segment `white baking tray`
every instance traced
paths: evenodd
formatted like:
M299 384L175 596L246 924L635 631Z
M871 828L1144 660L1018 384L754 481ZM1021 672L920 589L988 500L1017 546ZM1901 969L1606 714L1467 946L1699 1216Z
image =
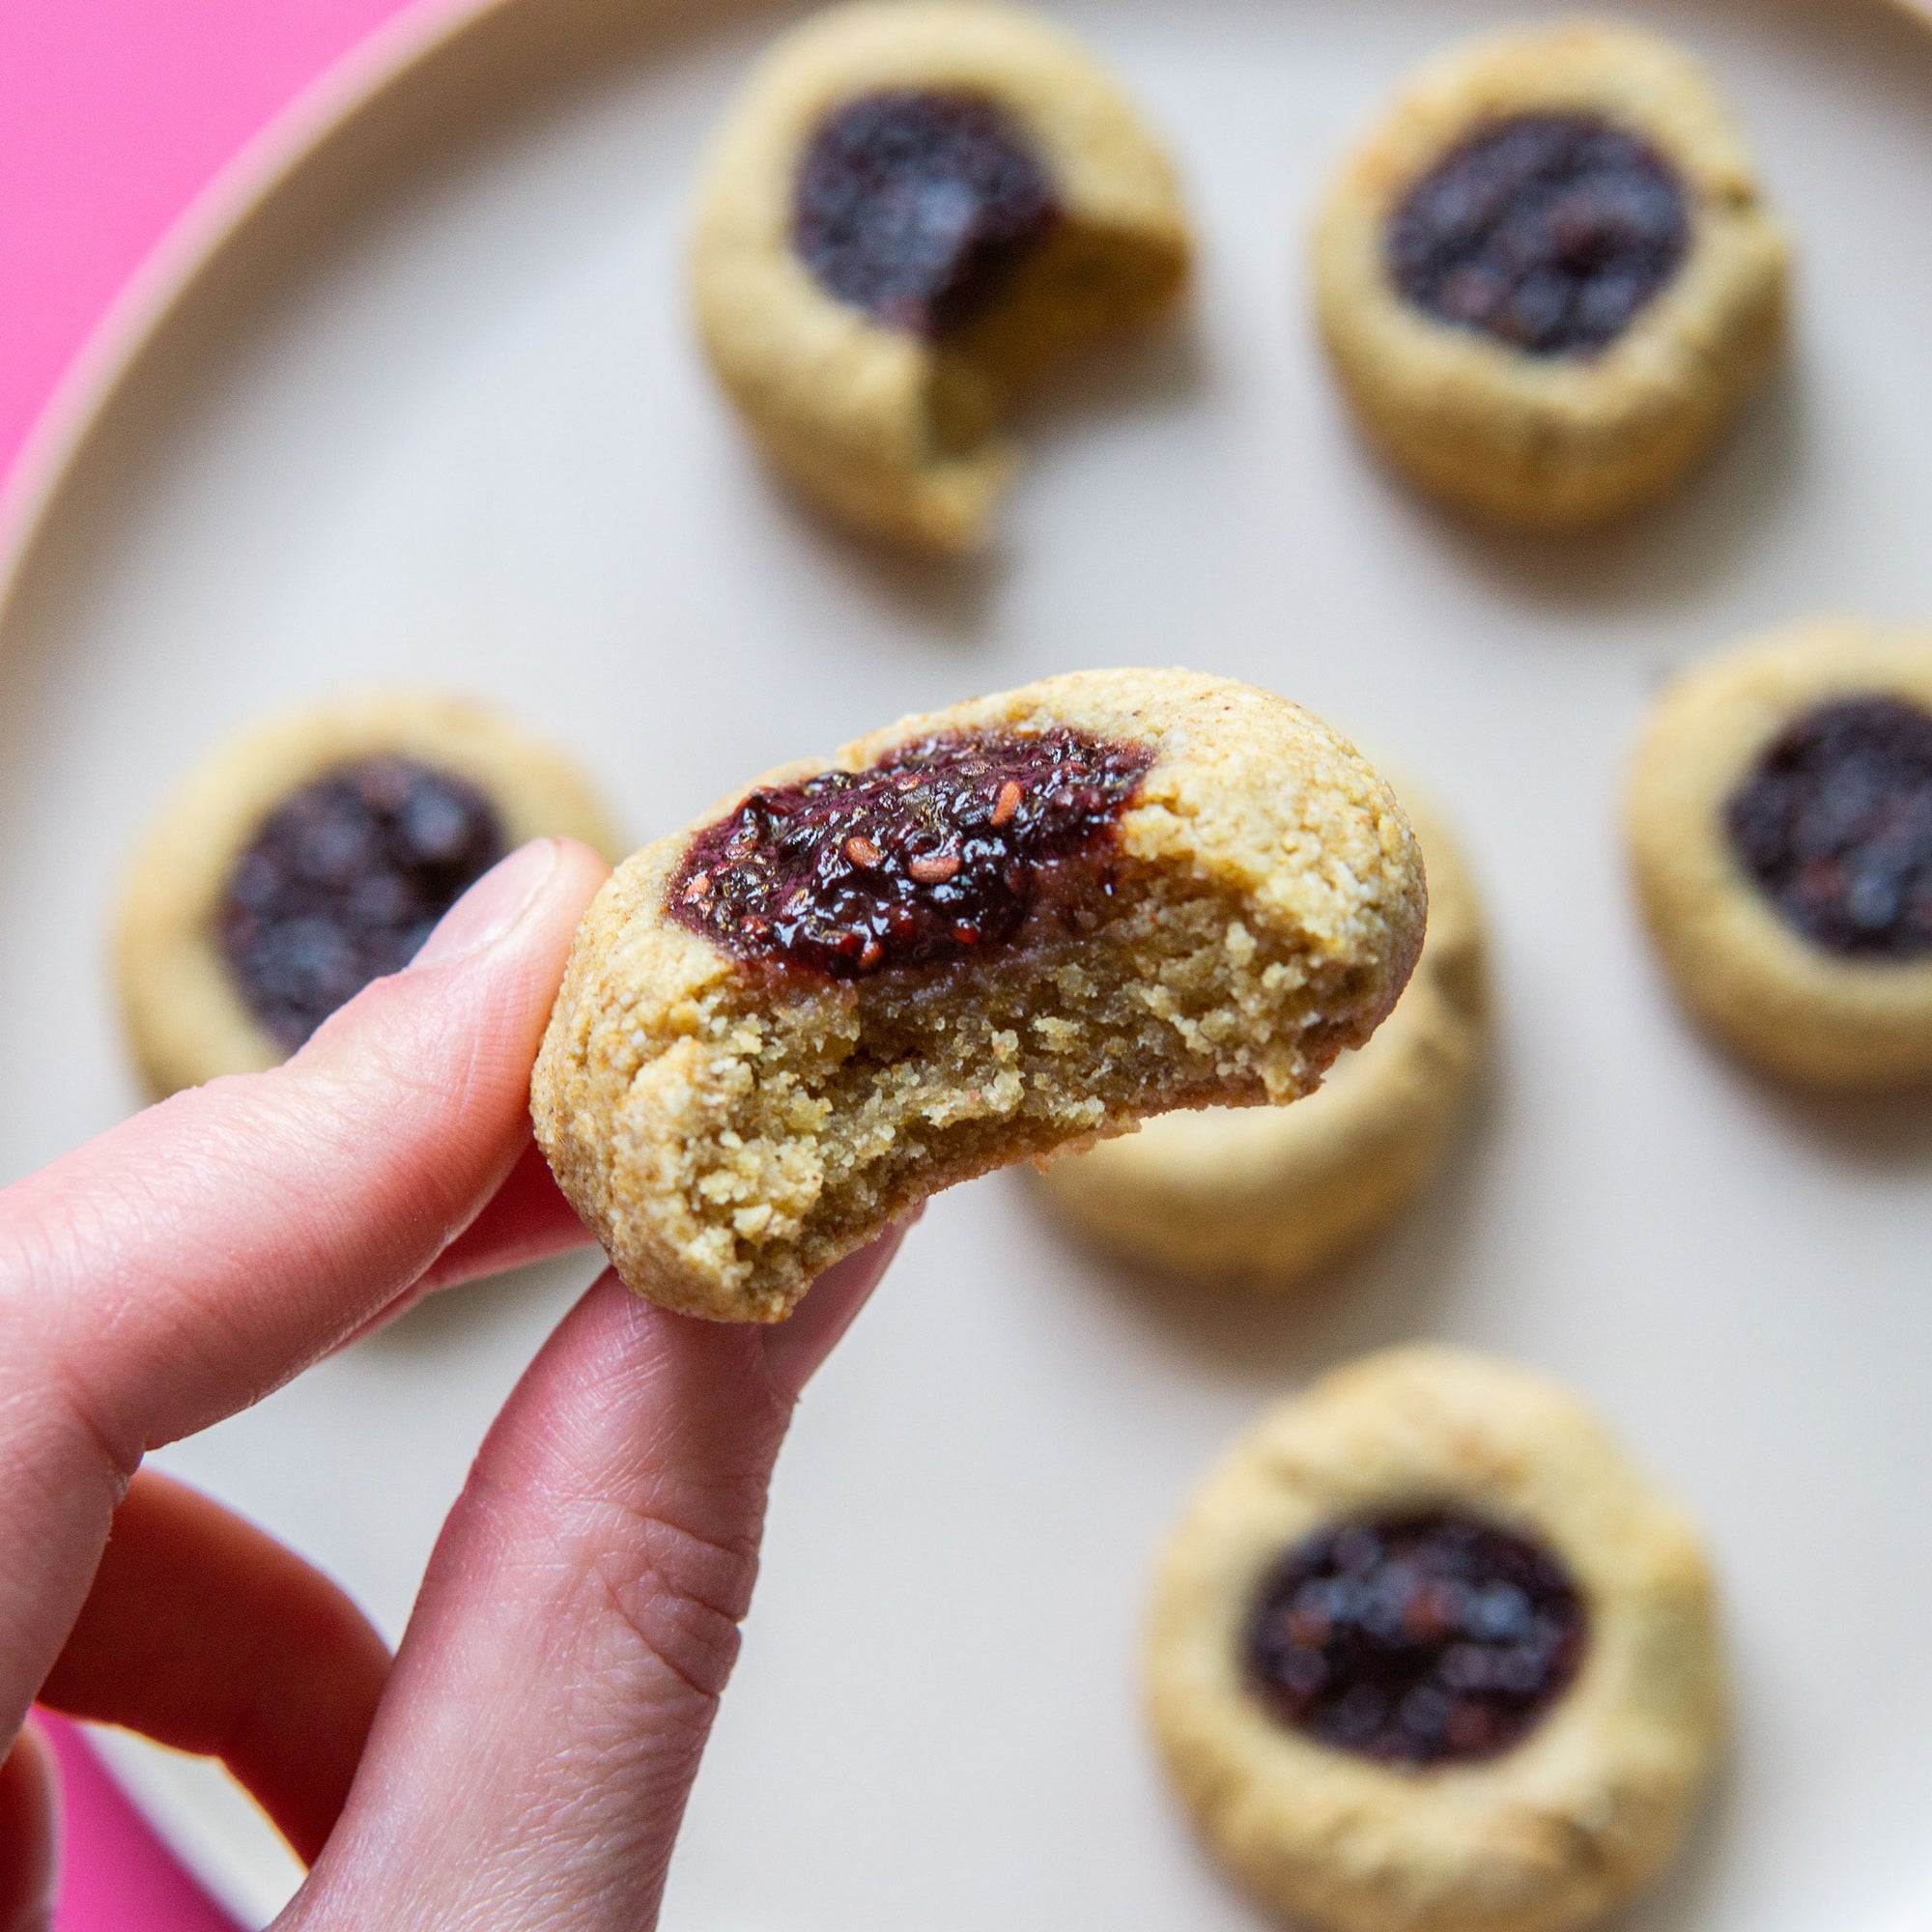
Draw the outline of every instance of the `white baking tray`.
M1136 1644L1148 1558L1201 1467L1262 1403L1353 1351L1414 1335L1453 1336L1542 1362L1578 1384L1708 1523L1727 1586L1742 1713L1732 1771L1683 1863L1630 1921L1646 1932L1923 1932L1932 1886L1932 1120L1914 1108L1820 1106L1784 1098L1709 1052L1667 1004L1632 914L1614 825L1625 751L1658 678L1747 630L1818 608L1932 617L1932 36L1874 0L1637 1L1625 10L1706 52L1744 117L1804 252L1797 355L1718 465L1662 515L1618 536L1559 545L1479 539L1405 497L1357 453L1311 339L1302 233L1321 175L1402 71L1438 44L1509 16L1481 0L1077 0L1059 8L1131 83L1184 160L1205 265L1191 324L1082 378L1033 425L1034 466L986 561L934 572L835 538L770 489L698 366L683 319L678 239L693 154L775 13L626 0L515 0L397 31L256 149L146 277L77 378L14 494L14 578L0 624L0 1179L33 1168L134 1104L104 979L102 934L116 871L145 816L186 763L244 719L341 684L396 677L469 688L582 752L640 837L668 829L744 775L921 707L1072 667L1179 662L1254 678L1309 702L1432 788L1466 838L1493 916L1501 1012L1499 1061L1451 1173L1408 1219L1298 1302L1248 1301L1138 1281L1067 1246L1008 1176L942 1199L805 1409L781 1473L758 1604L674 1868L667 1922L684 1932L982 1932L987 1924L1228 1932L1255 1921L1193 1851L1158 1782L1136 1715ZM159 1461L263 1520L347 1582L392 1636L490 1411L590 1268L581 1260L448 1297ZM219 1785L149 1751L134 1778L151 1815L217 1889L259 1923L289 1882L260 1823Z

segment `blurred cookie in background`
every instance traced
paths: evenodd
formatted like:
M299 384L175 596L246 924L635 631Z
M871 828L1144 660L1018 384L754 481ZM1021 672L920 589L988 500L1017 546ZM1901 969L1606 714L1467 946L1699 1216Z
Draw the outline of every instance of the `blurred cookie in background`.
M1932 633L1817 619L1755 641L1681 675L1659 699L1634 756L1625 815L1634 879L1644 917L1678 995L1710 1031L1740 1055L1783 1079L1823 1088L1880 1090L1932 1082Z
M1395 468L1432 495L1492 523L1549 530L1596 525L1661 497L1708 453L1774 363L1784 337L1790 270L1789 243L1766 207L1750 153L1700 66L1669 42L1623 24L1579 21L1489 37L1440 57L1412 78L1334 181L1318 218L1313 270L1320 324L1334 368L1369 440Z
M249 729L209 757L170 799L135 856L122 895L115 940L116 969L127 1037L147 1088L157 1096L225 1074L277 1065L370 980L405 966L453 901L505 853L537 836L576 837L614 859L621 844L593 789L565 756L487 711L458 698L398 691L317 705Z
M1429 890L1428 924L1417 967L1395 1009L1363 1046L1339 1058L1317 1092L1285 1107L1210 1108L1157 1116L1134 1132L1055 1159L1038 1176L1042 1197L1085 1237L1122 1259L1181 1274L1226 1279L1266 1289L1289 1288L1385 1224L1432 1181L1454 1139L1489 1033L1490 991L1483 920L1468 868L1438 815L1405 785L1398 788L1423 855Z
M1532 1370L1458 1348L1395 1349L1350 1364L1264 1414L1207 1477L1158 1564L1145 1662L1150 1718L1164 1768L1206 1844L1253 1895L1298 1925L1364 1932L1563 1932L1624 1905L1669 1860L1709 1783L1726 1725L1725 1671L1712 1578L1696 1534L1574 1395Z
M942 555L976 548L1016 464L1000 427L1015 399L1071 354L1166 309L1183 283L1192 247L1171 161L1116 84L1073 36L1029 12L969 0L834 7L783 36L758 65L709 153L698 193L690 266L699 332L713 367L775 466L819 508L864 533Z

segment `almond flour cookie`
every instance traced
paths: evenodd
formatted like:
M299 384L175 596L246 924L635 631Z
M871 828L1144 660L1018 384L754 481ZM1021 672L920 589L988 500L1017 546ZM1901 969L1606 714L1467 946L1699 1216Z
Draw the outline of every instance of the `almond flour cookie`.
M536 1132L560 1184L634 1290L668 1306L716 1320L781 1320L816 1273L939 1187L1176 1106L1283 1100L1309 1090L1338 1052L1366 1038L1402 992L1422 938L1424 889L1419 854L1393 795L1351 749L1290 702L1244 685L1181 670L1077 673L906 720L819 761L784 766L622 865L586 914L531 1083Z
M863 532L944 554L977 546L1015 464L997 425L1032 380L1097 337L1139 324L1171 302L1184 276L1190 248L1172 166L1111 80L1070 35L1021 10L962 0L897 0L830 9L781 39L756 69L705 162L691 253L698 328L713 367L777 467L823 509Z
M1391 1217L1433 1178L1451 1141L1487 1031L1488 979L1480 910L1466 869L1440 821L1405 790L1404 802L1427 867L1430 918L1416 971L1389 1017L1361 1050L1340 1057L1318 1092L1285 1108L1204 1109L1152 1118L1136 1132L1051 1161L1040 1176L1044 1197L1091 1240L1120 1256L1187 1274L1239 1279L1257 1286L1285 1287L1305 1276Z
M1789 1080L1829 1088L1880 1090L1932 1079L1932 635L1820 620L1775 635L1689 672L1665 691L1637 749L1627 804L1627 829L1637 893L1649 926L1680 995L1714 1033L1744 1057Z
M1318 220L1313 270L1321 327L1336 371L1368 437L1393 465L1436 497L1497 524L1554 529L1593 525L1632 511L1667 492L1710 449L1775 360L1784 332L1790 250L1763 204L1750 156L1698 65L1668 43L1627 26L1581 21L1489 38L1441 57L1415 77L1334 183Z
M554 751L460 699L385 693L316 707L253 728L219 751L187 779L140 846L124 891L115 949L126 1032L148 1089L157 1096L222 1075L277 1065L366 982L406 964L443 912L495 860L534 836L573 836L610 854L617 843L600 806L575 769Z
M1168 1773L1208 1845L1255 1896L1298 1923L1342 1932L1560 1932L1626 1902L1669 1856L1709 1778L1723 1729L1725 1697L1712 1586L1695 1536L1572 1396L1530 1371L1458 1349L1418 1346L1365 1358L1267 1412L1208 1478L1159 1564L1147 1659L1151 1720Z

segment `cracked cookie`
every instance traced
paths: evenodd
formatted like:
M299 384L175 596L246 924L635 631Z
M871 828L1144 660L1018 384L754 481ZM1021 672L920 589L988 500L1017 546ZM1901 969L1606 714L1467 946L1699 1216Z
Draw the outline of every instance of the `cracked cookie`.
M1627 832L1636 890L1647 923L1680 996L1716 1035L1744 1057L1784 1079L1829 1088L1884 1089L1932 1080L1932 635L1823 620L1799 626L1727 654L1680 677L1660 699L1635 755L1627 804Z
M1480 909L1465 867L1444 827L1405 789L1403 798L1427 868L1429 923L1415 972L1397 1006L1363 1048L1339 1057L1319 1091L1286 1108L1199 1109L1151 1118L1137 1131L1052 1160L1039 1177L1043 1195L1084 1236L1123 1259L1187 1274L1283 1288L1301 1279L1392 1217L1433 1179L1453 1137L1487 1032L1488 980Z
M1207 1844L1256 1897L1297 1922L1347 1932L1556 1932L1595 1918L1630 1899L1669 1857L1709 1780L1724 1726L1723 1669L1711 1583L1696 1537L1572 1395L1531 1371L1456 1348L1415 1347L1367 1357L1266 1412L1208 1477L1159 1564L1146 1661L1150 1716L1164 1766Z
M817 1273L937 1188L1178 1106L1283 1100L1309 1090L1340 1050L1364 1040L1401 993L1422 938L1425 886L1410 831L1387 787L1346 743L1287 700L1232 681L1181 671L1080 672L906 720L820 760L781 768L622 865L585 916L532 1080L532 1118L557 1180L637 1293L711 1319L780 1321Z
M977 546L1015 463L999 426L1033 381L1089 343L1141 323L1170 304L1185 276L1190 245L1171 164L1112 80L1066 32L1022 10L970 0L906 0L832 8L781 38L758 66L711 150L698 195L690 264L698 327L712 366L776 467L808 497L840 521L876 537L945 554Z
M1317 222L1313 272L1321 328L1335 370L1368 438L1393 466L1434 496L1496 524L1553 529L1594 525L1633 511L1663 495L1711 449L1773 364L1784 335L1790 248L1765 205L1749 154L1698 64L1665 41L1626 26L1582 21L1489 38L1443 56L1415 76L1334 182Z
M117 974L127 1033L146 1085L156 1096L227 1073L261 1069L280 1062L370 980L400 969L462 891L514 846L539 835L575 836L610 854L616 843L600 805L567 760L491 715L457 699L388 693L314 708L251 729L206 760L169 803L138 852L123 895L116 940Z

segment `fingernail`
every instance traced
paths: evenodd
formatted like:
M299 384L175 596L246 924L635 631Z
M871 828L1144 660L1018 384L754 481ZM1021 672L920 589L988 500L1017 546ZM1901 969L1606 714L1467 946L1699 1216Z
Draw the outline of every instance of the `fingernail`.
M437 966L482 950L507 932L543 889L557 865L558 849L555 839L542 838L522 845L482 875L447 911L412 960L409 971Z

